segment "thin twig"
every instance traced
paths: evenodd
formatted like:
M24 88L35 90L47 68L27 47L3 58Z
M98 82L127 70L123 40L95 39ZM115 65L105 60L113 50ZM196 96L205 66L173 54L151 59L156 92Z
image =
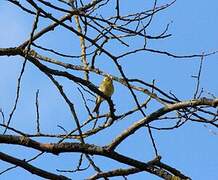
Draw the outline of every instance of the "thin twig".
M35 32L37 28L38 21L39 19L40 11L37 11L34 23L33 22L33 27L31 32L30 35L30 39L27 46L27 50L23 64L21 70L20 74L18 78L17 85L16 98L14 104L14 105L11 112L9 116L9 118L7 122L7 126L9 126L12 118L17 107L18 102L20 94L20 89L22 77L24 73L27 61L27 56L30 50L31 45L33 41L33 37ZM6 133L7 129L7 127L6 127L3 133L4 134Z
M194 95L194 100L196 98L199 91L200 81L201 74L202 70L203 61L204 57L204 53L202 53L202 56L200 60L200 64L197 77L195 76L193 76L197 79L196 88Z
M38 98L39 94L39 90L37 90L36 95L35 103L36 107L36 120L37 126L36 131L37 129L37 134L40 134L40 124L39 119L40 121L39 107L39 103Z

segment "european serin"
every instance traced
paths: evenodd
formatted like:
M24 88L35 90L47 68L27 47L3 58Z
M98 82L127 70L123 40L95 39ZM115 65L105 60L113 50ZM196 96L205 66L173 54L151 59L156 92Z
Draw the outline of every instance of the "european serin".
M114 91L113 81L111 76L107 75L103 80L100 85L98 89L106 95L106 96L111 97ZM94 112L98 113L99 111L100 104L104 101L104 97L103 99L102 97L98 95L96 99L96 105L94 109L93 108L93 112Z

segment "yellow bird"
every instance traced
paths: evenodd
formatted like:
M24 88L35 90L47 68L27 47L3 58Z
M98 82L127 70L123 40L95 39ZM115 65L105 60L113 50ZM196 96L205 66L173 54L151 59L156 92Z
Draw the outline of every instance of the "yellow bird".
M111 97L114 91L113 81L111 76L107 75L105 76L98 89L106 95L106 96ZM93 108L93 112L94 112L98 113L99 111L100 104L104 101L104 97L103 99L102 97L98 95L96 99L96 105L94 109Z

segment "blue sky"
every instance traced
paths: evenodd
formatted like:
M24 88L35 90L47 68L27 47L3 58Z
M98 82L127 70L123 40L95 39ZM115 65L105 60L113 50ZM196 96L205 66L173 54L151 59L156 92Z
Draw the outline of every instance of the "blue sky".
M148 42L148 47L161 50L166 50L175 54L181 55L190 54L200 54L203 52L210 52L218 50L218 22L217 15L218 1L198 1L178 0L173 6L157 15L154 19L147 33L150 34L155 34L161 31L167 23L170 23L169 31L172 35L169 39L157 41L153 40ZM163 162L167 163L180 170L186 175L190 176L194 180L213 180L218 178L217 170L218 166L218 159L216 155L218 149L217 140L218 136L210 132L212 131L218 131L212 127L206 127L202 124L188 122L187 124L178 129L171 131L153 131L159 152L162 157ZM64 101L50 81L31 64L27 64L27 68L23 77L21 95L18 108L13 119L11 125L29 133L33 133L36 127L35 124L36 115L35 110L35 94L38 88L40 91L40 118L42 131L50 133L59 133L63 132L56 125L62 125L69 131L76 126ZM142 52L126 57L120 61L126 73L129 78L140 78L149 83L154 79L156 80L156 85L167 92L172 91L182 100L192 99L196 81L191 76L197 74L199 66L199 59L174 59L163 55L159 55L146 52ZM11 4L6 1L0 1L0 48L14 46L18 45L27 39L31 30L34 17L29 17ZM17 79L22 65L23 59L19 57L0 57L0 69L1 74L0 78L1 90L0 106L4 111L7 118L13 105L16 92ZM140 130L119 146L118 151L141 160L150 160L154 156L151 144L146 128ZM58 28L54 33L50 33L43 38L36 41L40 44L70 54L79 54L78 47L78 42L69 32L63 33L63 28ZM56 172L55 168L64 169L70 169L76 166L78 155L72 154L64 154L59 157L51 155L46 155L33 162L34 165L44 168L49 171ZM207 92L217 95L218 87L215 77L217 77L218 55L207 57L203 63L201 82L201 87ZM110 141L132 123L141 118L140 114L124 120L111 129L110 133L102 132L96 139L88 138L87 142L102 145ZM118 83L114 83L116 90L112 98L119 113L135 106L127 88L121 87ZM68 95L75 104L76 110L82 122L87 118L84 107L78 106L82 101L75 84L67 80L59 79L63 84ZM2 151L19 157L28 159L38 153L16 146L0 145ZM20 168L17 168L2 175L0 179L41 179L25 171ZM121 12L131 12L137 9L150 6L149 2L140 0L133 1L128 0L122 8ZM97 66L117 76L120 76L112 62L108 62L108 58L103 55L97 59ZM117 167L109 160L105 164L103 158L95 157L96 162L104 170ZM158 180L158 178L145 173L141 173L137 175L132 175L128 178L132 180L146 178L153 180ZM73 175L71 174L66 174L67 176L78 179L84 179L93 171L89 169L86 173ZM102 78L93 74L91 74L91 81L98 85ZM161 106L153 104L148 109L146 113L151 113ZM112 45L108 47L114 53L119 54L120 49L116 46ZM1 161L0 164L0 171L12 166ZM64 61L72 62L78 65L79 60L64 59ZM40 23L39 28L43 28L49 22ZM145 96L139 96L143 102ZM166 1L158 1L159 5ZM134 39L133 43L141 43ZM105 102L103 109L107 107ZM89 102L91 108L93 103Z

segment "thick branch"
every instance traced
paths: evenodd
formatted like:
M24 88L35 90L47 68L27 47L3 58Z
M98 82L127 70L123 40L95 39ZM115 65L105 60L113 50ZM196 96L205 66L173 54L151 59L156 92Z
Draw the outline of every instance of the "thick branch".
M26 160L21 160L14 157L8 155L4 153L0 152L0 159L4 161L15 165L21 167L26 170L41 177L48 179L59 180L68 180L70 179L66 177L61 175L57 175L41 169L34 166L33 166L25 161Z
M35 149L44 152L51 153L57 155L61 153L72 152L78 152L93 155L98 155L109 158L121 163L138 168L138 169L157 175L158 177L160 172L154 167L156 166L161 166L158 168L163 168L162 165L160 162L160 157L158 157L146 163L139 161L110 150L106 147L102 147L90 144L78 143L52 143L46 144L35 141L27 137L10 135L0 135L0 143L5 144L12 144L19 145ZM167 166L169 170L169 168L171 166Z
M207 105L212 107L216 107L218 104L218 98L216 99L211 99L204 98L200 99L196 99L187 101L180 102L173 104L169 104L164 107L157 110L146 117L136 122L131 126L123 131L122 133L113 140L111 144L108 145L109 149L114 149L124 140L129 136L133 134L139 129L149 123L168 113L168 112L172 112L172 111L181 109L189 107L195 107L203 105Z

